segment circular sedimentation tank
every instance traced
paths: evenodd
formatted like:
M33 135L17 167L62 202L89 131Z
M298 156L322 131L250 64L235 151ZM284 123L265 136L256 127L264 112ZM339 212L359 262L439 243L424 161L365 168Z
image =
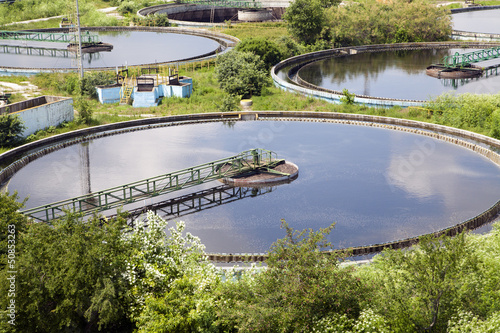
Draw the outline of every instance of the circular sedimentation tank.
M284 236L279 221L284 218L295 229L311 228L316 229L337 223L329 239L336 248L358 247L357 254L380 251L384 246L396 247L413 244L419 235L438 232L452 234L467 228L474 228L492 220L498 211L500 194L499 141L469 132L436 125L381 117L332 113L272 112L259 112L254 121L243 121L245 113L222 113L166 117L113 124L65 134L28 145L0 155L0 163L3 167L0 178L4 184L8 181L8 191L17 191L22 198L29 195L28 208L80 195L87 186L95 191L170 172L226 157L251 148L261 147L275 151L279 156L300 166L300 176L289 184L259 188L232 190L225 188L210 193L209 207L194 207L193 211L183 214L178 208L185 207L172 197L189 196L193 189L128 205L125 209L134 209L170 200L178 205L162 210L170 214L169 219L186 221L187 230L200 237L210 253L266 253L273 241ZM195 191L210 191L221 182L203 184ZM218 201L219 196L235 190L226 202ZM82 160L83 149L88 149L88 163ZM205 200L198 196L189 203Z
M170 22L179 26L197 27L216 26L226 25L227 23L277 21L281 19L286 7L289 5L289 1L259 1L259 7L252 8L253 4L248 1L248 7L231 7L229 2L227 6L213 6L205 4L195 4L191 3L181 4L176 4L172 3L147 7L138 11L138 15L143 17L158 14L167 14Z
M500 6L478 6L456 9L452 9L452 14L451 16L454 30L452 36L454 39L494 41L500 41L500 26L499 22L500 12Z
M104 69L113 70L117 67L134 66L148 66L183 62L212 57L221 52L232 47L238 42L237 38L220 33L181 28L129 27L94 27L83 30L98 35L102 42L113 45L113 49L100 52L84 53L82 56L84 69ZM0 74L9 73L34 73L42 71L67 71L76 70L78 65L75 58L75 53L67 50L67 44L61 43L14 41L4 40L0 46ZM50 33L56 33L67 32L67 29L43 29L35 31Z
M500 45L500 43L470 42L446 42L442 43L404 43L340 48L312 53L287 59L273 67L272 76L276 85L284 89L324 99L338 103L344 96L344 89L356 95L355 102L375 106L423 106L429 99L444 93L469 93L486 94L497 93L500 80L498 68L487 70L479 77L463 78L445 78L437 79L426 74L428 65L439 63L444 56ZM494 59L489 62L500 62L500 59Z

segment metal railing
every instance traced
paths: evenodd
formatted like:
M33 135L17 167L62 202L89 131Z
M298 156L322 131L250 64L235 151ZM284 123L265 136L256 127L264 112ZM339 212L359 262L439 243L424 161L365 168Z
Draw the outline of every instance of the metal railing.
M210 181L243 174L260 169L272 168L284 160L277 158L276 153L271 151L257 148L245 151L237 155L154 177L92 193L22 211L26 215L38 221L47 222L65 215L67 211L80 212L86 215L119 207L147 198L169 193Z
M74 43L77 41L75 34L63 33L41 32L19 31L10 31L0 30L0 40L15 40L32 41L49 42ZM88 31L82 34L81 38L82 44L96 44L100 42L100 37L96 34L92 34Z
M461 54L457 52L453 55L445 56L442 62L444 66L452 68L459 67L465 67L473 63L485 61L497 58L500 58L500 47L494 47L492 48L479 50Z
M266 194L275 190L275 187L255 187L251 188L243 187L234 187L227 185L220 185L209 189L202 190L148 205L133 209L128 210L126 218L129 224L133 225L137 219L147 221L147 211L151 211L162 216L166 221L170 220L213 208L250 197L254 197ZM118 215L108 215L107 218L114 218Z

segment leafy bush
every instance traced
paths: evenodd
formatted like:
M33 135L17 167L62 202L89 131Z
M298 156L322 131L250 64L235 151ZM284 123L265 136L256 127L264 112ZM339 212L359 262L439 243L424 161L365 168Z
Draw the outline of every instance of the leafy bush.
M129 13L134 13L137 11L137 7L135 3L132 1L122 1L116 10L122 15L131 14Z
M252 38L247 38L240 42L236 48L237 51L244 52L250 52L254 54L259 56L264 63L266 68L270 69L274 65L278 63L282 59L282 55L278 45L274 42L260 37L254 37Z
M80 94L93 98L97 98L97 93L96 86L107 85L113 82L115 77L112 72L97 71L93 72L86 73L84 77L81 81L80 89L81 88Z
M304 47L293 39L288 36L281 36L276 42L278 45L280 49L280 53L282 54L282 58L284 59L288 58L304 53Z
M150 15L146 17L142 18L133 17L135 18L133 20L136 25L145 26L166 27L170 26L170 23L167 14L156 14L154 15Z
M352 2L345 6L337 7L332 7L326 10L325 14L331 40L334 44L343 46L401 42L409 42L438 41L447 40L451 32L451 24L447 9L437 7L432 3L426 0L415 0L409 2L405 0L394 0L389 3L379 2L375 0L367 0L362 2Z
M464 307L469 308L478 296L476 288L468 282L467 275L476 276L478 259L474 252L470 251L469 242L464 233L453 238L447 237L433 238L429 236L421 240L418 247L410 251L385 251L382 256L377 256L375 261L364 270L372 272L369 279L374 285L372 301L367 305L383 317L395 332L421 332L426 331L445 332L449 321L456 311Z
M348 89L344 88L342 92L343 96L343 97L340 98L340 101L344 104L349 105L353 105L355 101L355 95L354 93L350 93Z
M433 111L433 119L438 123L445 125L466 129L478 131L489 131L489 135L496 138L500 138L500 94L494 95L460 94L461 95L444 94L427 103L427 107Z
M184 228L184 223L180 222L166 231L168 224L165 220L149 211L147 223L136 221L133 231L125 235L126 242L133 250L132 255L127 258L127 271L125 275L132 287L131 294L133 298L132 315L140 328L138 332L211 332L216 320L214 307L213 290L219 281L215 268L206 258L203 251L204 247L198 238L193 236L189 233L183 234Z
M321 251L332 247L326 240L326 236L332 229L334 225L316 232L310 229L300 232L294 230L283 220L281 225L286 231L286 237L277 241L271 246L266 269L257 274L238 281L229 280L220 290L221 300L219 315L225 323L232 323L242 332L309 332L322 318L334 315L343 315L351 319L357 318L361 310L360 303L364 288L358 279L353 277L351 268L343 268L339 266L339 254L333 253L327 255Z
M103 330L109 332L124 332L128 322L127 317L129 306L127 292L128 286L123 275L125 260L130 249L121 238L121 230L124 226L124 220L111 220L104 223L97 218L84 221L72 213L64 218L54 221L50 225L46 223L31 223L22 234L20 229L16 242L16 326L11 327L17 332L59 332L64 331L79 332ZM0 273L0 297L2 324L6 323L5 312L9 298L5 297L8 286L8 271L3 269Z
M234 95L239 95L248 98L254 95L259 95L264 87L270 85L269 77L263 62L258 56L251 53L232 50L218 57L215 72L216 77L220 87L222 89L229 94Z
M477 332L486 333L495 333L500 332L500 312L497 312L485 320L482 320L471 312L461 311L449 321L449 327L447 333L473 333Z
M74 107L78 112L78 120L83 123L90 125L92 121L92 115L93 111L89 102L85 97L81 96L78 96L74 98Z
M48 73L40 72L35 75L32 79L32 83L37 86L45 89L50 90L57 94L61 94L70 95L75 94L79 89L79 79L78 74L74 73Z
M11 147L17 144L22 141L22 133L25 128L21 119L16 115L6 114L8 115L0 115L0 146L5 147Z
M235 111L239 109L238 104L236 100L236 97L232 95L224 95L222 98L221 103L218 107L219 111L224 112L226 112Z

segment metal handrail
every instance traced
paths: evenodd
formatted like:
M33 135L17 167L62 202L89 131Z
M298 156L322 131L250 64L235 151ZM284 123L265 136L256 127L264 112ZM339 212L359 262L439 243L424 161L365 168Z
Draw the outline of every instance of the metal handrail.
M71 43L77 41L75 35L67 33L61 33L25 31L10 31L0 30L0 39L9 40L25 40L29 41L52 42ZM99 35L88 32L81 35L81 40L83 44L96 44L100 43L100 39Z
M472 63L475 63L489 60L497 58L500 58L500 47L494 47L492 48L479 50L461 54L457 52L454 55L444 56L442 62L444 66L452 68L457 67L466 67Z

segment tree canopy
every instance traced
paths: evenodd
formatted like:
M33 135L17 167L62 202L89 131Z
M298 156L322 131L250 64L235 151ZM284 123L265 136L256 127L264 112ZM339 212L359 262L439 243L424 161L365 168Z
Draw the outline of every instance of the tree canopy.
M0 223L10 237L1 236L0 297L0 332L93 332L97 331L114 332L333 332L353 333L424 332L444 333L473 332L498 332L500 327L500 225L495 225L489 236L465 234L453 238L424 236L420 244L411 249L394 251L390 249L375 257L369 266L342 265L345 256L333 250L327 238L334 224L324 229L296 231L282 220L285 237L276 241L271 247L266 266L254 267L240 271L218 269L208 261L201 240L186 232L182 221L169 228L166 221L149 211L146 221L135 221L133 227L127 226L122 216L112 220L96 217L84 221L78 214L69 214L48 224L32 222L18 211L22 206L17 195L0 193ZM9 324L7 306L15 298L16 326ZM15 288L10 280L15 270Z
M322 31L325 25L326 19L323 6L321 0L294 0L286 10L283 18L287 24L287 28L291 35L304 44L312 44L316 42Z
M24 131L25 127L22 120L16 115L8 114L6 115L0 115L0 147L7 147L14 146L22 140L22 132Z
M259 56L264 63L267 69L269 69L274 65L278 63L282 59L282 55L278 45L274 42L260 37L253 37L242 40L237 46L235 50L242 52L250 52L254 54Z
M215 72L216 77L221 89L232 95L239 95L245 97L250 97L253 95L259 95L264 87L270 84L268 73L263 62L258 55L248 52L241 52L233 50L218 57Z

